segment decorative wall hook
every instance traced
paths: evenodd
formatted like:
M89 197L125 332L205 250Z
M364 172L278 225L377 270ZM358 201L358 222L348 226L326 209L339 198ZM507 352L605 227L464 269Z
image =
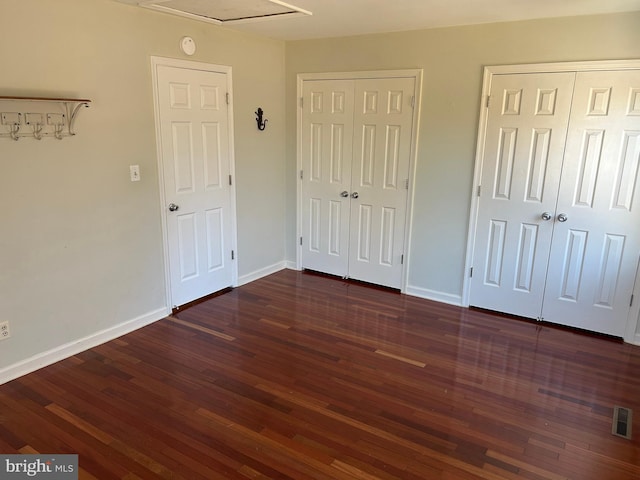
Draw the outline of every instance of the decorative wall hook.
M34 124L32 127L33 131L33 135L35 139L39 140L43 139L42 138L43 125L40 123L38 124Z
M9 137L16 141L20 139L19 134L20 126L22 119L22 113L14 112L4 112L0 114L0 124L5 125L9 128Z
M57 113L48 113L47 116L47 124L53 126L53 135L56 139L61 140L64 135L64 131L66 120L66 115ZM71 130L70 134L74 134Z
M263 120L263 110L259 107L255 113L256 115L256 120L258 129L261 131L265 130L266 126L266 124L268 120L266 119Z
M43 121L43 115L40 113L25 113L25 123L30 126L33 132L33 137L38 140L42 140L42 134L44 126Z
M11 138L16 141L18 141L20 137L19 138L18 133L20 129L20 125L11 125L10 128L10 138Z

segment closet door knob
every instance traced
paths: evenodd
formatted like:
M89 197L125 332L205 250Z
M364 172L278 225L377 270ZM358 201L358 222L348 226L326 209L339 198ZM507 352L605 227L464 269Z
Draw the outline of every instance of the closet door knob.
M562 213L557 216L557 220L560 222L566 222L568 219L567 215L563 213Z
M173 203L170 203L168 207L169 211L173 212L178 210L179 208L179 206Z
M541 214L541 219L545 221L551 220L552 216L549 212L545 212Z
M345 198L349 196L349 195L348 191L342 191L340 194L341 197Z
M352 198L357 199L359 196L358 192L353 192L351 195Z

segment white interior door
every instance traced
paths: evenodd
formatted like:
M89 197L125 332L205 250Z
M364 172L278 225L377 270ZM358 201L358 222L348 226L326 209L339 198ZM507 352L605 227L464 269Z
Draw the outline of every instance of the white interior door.
M394 288L401 288L402 280L409 173L413 128L413 97L415 93L415 78L372 78L344 80L308 80L303 83L303 100L301 133L302 181L301 201L302 235L302 267L344 277L348 277Z
M412 102L415 86L414 78L395 78L391 79L365 79L357 81L355 89L354 139L351 182L351 229L349 253L349 277L399 289L402 282L403 260L413 113Z
M640 70L628 71L579 72L577 76L558 203L546 291L542 316L548 321L619 336L624 334L640 253L640 183L639 179L640 155Z
M164 189L169 278L172 306L179 306L232 285L234 270L232 259L233 224L232 195L230 184L231 164L230 109L225 99L230 86L228 73L160 65L156 65L157 114L160 139L159 143Z
M353 147L354 82L349 80L304 81L303 98L305 107L302 111L302 148L303 190L302 206L303 268L310 269L344 277L348 276L348 250L350 219L351 160Z
M566 136L566 127L570 112L575 73L554 73L550 74L527 74L495 75L492 80L481 177L480 196L478 206L473 273L471 280L470 305L531 318L539 318L544 291L548 259Z

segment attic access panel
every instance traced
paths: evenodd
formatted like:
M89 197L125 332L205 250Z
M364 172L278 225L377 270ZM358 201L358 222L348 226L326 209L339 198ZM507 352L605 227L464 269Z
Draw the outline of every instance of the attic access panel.
M153 0L139 1L139 5L152 9L218 24L236 23L289 16L312 15L310 12L278 0Z

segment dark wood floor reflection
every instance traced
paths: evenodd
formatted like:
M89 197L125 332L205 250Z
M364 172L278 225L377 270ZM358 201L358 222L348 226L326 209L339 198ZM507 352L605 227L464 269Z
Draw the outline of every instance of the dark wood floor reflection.
M140 330L0 387L0 453L79 453L82 478L95 479L445 479L529 479L628 480L640 478L640 442L611 435L612 409L616 404L636 410L634 432L640 432L640 348L590 336L427 301L360 285L292 271L283 271L207 301Z

